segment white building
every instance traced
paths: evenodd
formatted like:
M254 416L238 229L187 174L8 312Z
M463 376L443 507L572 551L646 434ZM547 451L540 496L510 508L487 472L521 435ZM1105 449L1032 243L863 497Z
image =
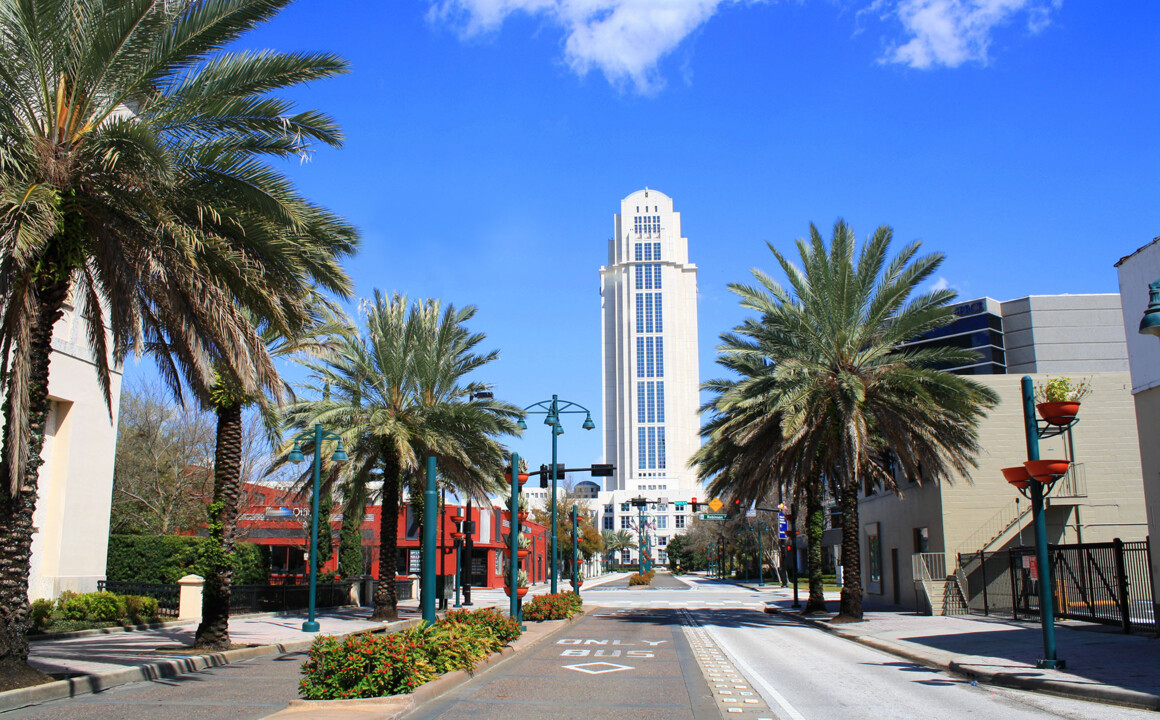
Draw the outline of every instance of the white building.
M97 582L105 577L121 377L120 367L110 367L112 414L101 393L83 323L71 306L66 305L64 315L54 328L49 380L50 407L42 453L44 463L39 470L38 497L35 511L29 587L29 599L57 597L63 589L86 593L97 590Z
M617 468L595 500L598 528L637 532L638 508L629 505L630 498L642 496L654 503L646 512L656 562L667 562L664 550L669 538L685 528L688 510L676 508L675 503L698 497L700 484L687 462L699 446L699 379L697 325L697 267L688 260L688 240L681 235L680 213L674 212L672 198L647 187L624 198L616 216L607 265L601 268L604 459ZM628 552L621 561L635 562L636 552Z

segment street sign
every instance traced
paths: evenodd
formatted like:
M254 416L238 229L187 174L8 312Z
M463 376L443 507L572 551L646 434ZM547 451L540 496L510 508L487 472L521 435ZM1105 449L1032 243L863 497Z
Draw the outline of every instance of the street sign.
M755 508L751 508L746 511L746 518L752 518L757 517L757 511Z
M778 535L780 540L784 540L787 539L788 525L788 521L784 513L780 512L778 514Z
M725 520L728 515L721 513L702 513L698 516L703 520Z
M708 503L711 510L715 513L719 512L725 504L718 498L714 498Z

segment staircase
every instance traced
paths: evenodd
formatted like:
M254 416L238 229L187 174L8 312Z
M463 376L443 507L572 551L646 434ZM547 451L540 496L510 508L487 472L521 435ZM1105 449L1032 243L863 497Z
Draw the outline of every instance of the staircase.
M963 614L968 611L963 590L955 574L947 572L947 555L943 553L920 553L912 556L913 580L922 591L927 603L927 610L933 615L948 615Z

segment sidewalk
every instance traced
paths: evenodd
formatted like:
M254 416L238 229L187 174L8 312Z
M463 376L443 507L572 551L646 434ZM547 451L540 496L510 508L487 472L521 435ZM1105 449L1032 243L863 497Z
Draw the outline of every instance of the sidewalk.
M921 664L949 671L985 683L1160 711L1160 640L1150 635L1125 635L1116 628L1064 620L1056 624L1057 655L1067 663L1067 670L1046 670L1035 667L1043 652L1042 631L1038 624L970 615L948 616L924 616L903 608L867 606L862 623L834 624L825 621L831 616L801 617L792 607L792 590L771 586L759 588L756 583L736 583L756 591L766 602L766 612L781 614L830 633ZM832 613L837 611L838 593L827 593L827 601ZM800 601L804 604L808 591L799 586Z

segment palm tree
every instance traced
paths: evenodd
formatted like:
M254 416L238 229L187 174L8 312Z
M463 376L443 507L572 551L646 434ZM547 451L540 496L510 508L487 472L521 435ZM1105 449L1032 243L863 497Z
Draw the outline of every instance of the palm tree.
M615 560L623 550L634 548L637 544L636 540L630 532L622 529L617 531L609 530L604 530L602 533L605 551L609 554L609 564L612 565Z
M809 592L803 614L825 611L822 571L821 541L823 513L824 469L815 463L816 457L796 457L782 435L782 416L775 409L781 390L774 372L775 367L751 335L758 329L753 320L721 335L717 363L732 372L734 377L710 380L702 386L712 397L700 410L710 416L700 434L707 439L690 460L710 495L739 499L746 507L753 503L771 505L781 498L788 498L792 508L805 504L808 548L807 556Z
M303 429L318 422L342 436L350 459L347 482L354 489L347 496L363 498L372 485L381 483L380 556L373 619L397 619L397 599L395 588L399 504L402 487L420 475L425 457L436 456L440 473L460 492L485 503L489 493L501 491L505 452L496 438L520 433L516 422L523 414L519 407L477 395L488 387L465 378L498 357L498 352L476 353L476 348L486 337L481 333L470 333L464 325L475 315L474 306L458 310L433 299L410 302L403 296L386 297L377 291L367 306L365 336L345 338L331 360L307 363L313 378L308 388L321 399L296 402L287 414L289 426ZM329 397L321 394L322 386L330 388Z
M346 280L335 259L353 251L356 233L343 220L301 198L283 174L262 160L301 156L316 142L337 146L342 136L331 118L314 111L298 112L271 92L345 71L345 62L332 55L221 50L275 14L291 0L13 0L0 4L0 40L5 58L0 69L0 370L6 381L0 491L0 660L0 672L26 672L27 591L33 511L46 414L52 330L70 293L86 331L101 388L109 399L109 364L120 364L128 352L151 351L159 360L162 377L178 393L182 377L193 387L205 385L217 360L225 364L248 393L275 386L277 372L243 311L249 309L273 326L290 329L298 302L312 284L341 293Z
M862 620L858 495L866 483L897 490L897 473L924 483L967 477L978 450L978 422L999 400L994 392L976 382L937 368L964 364L975 358L972 351L943 347L913 347L906 344L952 321L953 290L934 290L911 297L942 263L942 254L917 255L921 244L913 241L888 261L892 230L880 226L857 253L854 232L839 219L828 247L812 224L809 241L797 241L800 268L769 246L788 280L788 290L761 271L753 271L759 286L731 284L743 307L758 313L737 334L752 342L737 349L740 354L756 356L771 367L766 377L740 389L756 403L764 387L764 410L780 428L778 455L804 477L827 477L837 491L843 518L842 555L844 578L839 619ZM759 477L735 477L753 486L761 482Z
M195 648L217 650L229 648L228 621L233 569L233 551L239 502L242 491L242 463L243 413L248 406L256 404L271 444L276 444L280 435L281 418L276 406L282 399L294 396L289 386L275 387L270 393L248 394L226 365L221 363L208 393L217 421L214 469L214 489L208 517L209 543L206 559L205 600L202 605L202 619L195 633ZM270 357L282 359L301 357L325 358L351 330L348 322L329 301L315 292L299 300L302 311L292 338L253 317L252 323L261 329L261 335Z

